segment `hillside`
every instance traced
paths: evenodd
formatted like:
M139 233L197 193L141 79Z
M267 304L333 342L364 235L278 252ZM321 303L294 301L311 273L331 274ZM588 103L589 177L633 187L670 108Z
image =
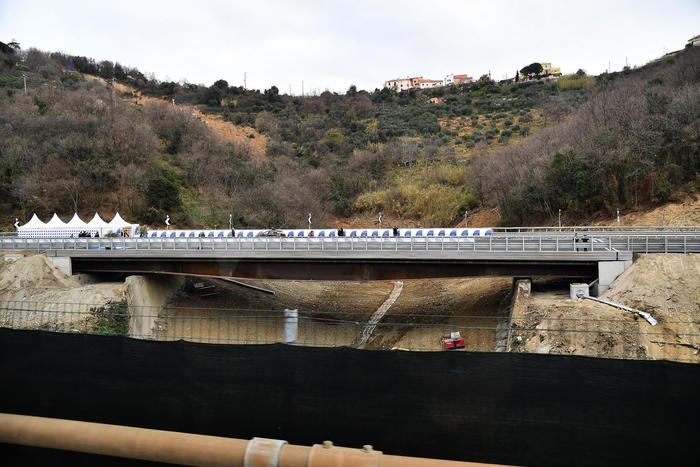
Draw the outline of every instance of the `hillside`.
M559 82L495 83L486 76L471 84L396 94L386 89L369 92L351 88L343 95L325 92L318 96L282 96L276 86L262 92L229 85L222 79L209 86L157 81L121 64L3 45L0 58L0 202L6 214L0 226L8 231L15 216L26 221L33 211L46 218L54 211L69 217L74 210L87 217L97 210L108 216L115 211L144 224L160 225L168 214L178 227L227 225L230 212L238 226L283 227L304 225L310 211L317 226L371 221L380 210L389 223L453 225L461 221L465 208L495 224L545 224L554 222L559 208L569 224L610 217L616 210L645 210L694 196L698 189L700 108L700 51L690 49L672 59L625 72L591 77L581 73L560 78ZM25 97L22 74L28 77Z

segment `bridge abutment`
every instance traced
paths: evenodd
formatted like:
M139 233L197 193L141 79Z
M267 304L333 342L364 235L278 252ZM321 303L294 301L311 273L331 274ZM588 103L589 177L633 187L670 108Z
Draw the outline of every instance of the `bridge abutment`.
M619 261L598 261L598 278L597 293L594 295L601 295L607 290L612 282L628 268L632 265L632 260L623 260Z
M54 266L63 272L69 277L73 275L72 270L72 258L69 256L61 256L51 255L47 254L47 258L51 261Z
M127 277L129 314L129 333L130 337L148 338L153 336L160 309L165 305L172 296L184 283L184 277L172 275L136 275Z

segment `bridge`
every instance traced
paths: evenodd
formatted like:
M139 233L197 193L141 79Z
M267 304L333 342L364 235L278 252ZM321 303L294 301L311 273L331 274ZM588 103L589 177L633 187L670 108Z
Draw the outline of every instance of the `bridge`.
M55 264L69 273L98 273L113 272L137 274L169 274L264 279L312 280L380 280L460 277L491 275L529 277L537 276L583 280L599 279L600 292L632 263L633 253L700 253L700 231L693 228L682 230L578 230L530 228L529 232L510 230L496 231L489 237L470 237L298 238L118 238L34 239L0 238L0 248L7 250L44 250Z

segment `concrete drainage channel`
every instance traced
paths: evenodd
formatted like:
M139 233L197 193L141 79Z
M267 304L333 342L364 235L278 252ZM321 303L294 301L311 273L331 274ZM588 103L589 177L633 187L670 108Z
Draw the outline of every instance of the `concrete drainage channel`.
M389 309L393 305L400 295L403 289L404 281L395 281L394 286L389 296L385 301L372 315L357 337L356 337L351 345L353 347L358 347L367 343L368 342L378 323Z
M653 326L658 324L657 320L650 315L649 313L629 307L621 304L591 296L589 294L589 284L574 283L576 284L570 284L570 296L572 300L583 299L594 301L600 303L637 314L641 316Z

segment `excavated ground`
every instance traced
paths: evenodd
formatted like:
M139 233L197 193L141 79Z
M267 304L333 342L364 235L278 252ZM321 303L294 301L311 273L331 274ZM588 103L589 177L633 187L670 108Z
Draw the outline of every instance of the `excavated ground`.
M700 363L700 254L650 254L639 255L631 267L614 281L610 288L601 298L650 313L659 323L654 327L637 314L587 300L569 300L568 284L534 282L532 295L519 315L514 317L510 348L517 352L570 354L620 358L649 358Z
M324 346L351 345L359 335L368 319L389 297L394 286L393 282L275 281L245 281L256 286L275 291L274 296L218 281L213 282L194 280L207 285L214 285L216 296L208 296L213 291L209 288L199 297L194 286L160 321L163 335L172 338L184 337L213 342L276 342L283 338L280 309L298 309L300 314L298 343ZM428 350L440 350L442 334L459 330L465 337L468 350L492 351L496 349L498 328L508 312L508 299L511 288L511 278L475 278L471 279L426 280L403 281L403 288L400 295L381 319L364 348Z
M603 298L650 313L660 324L652 326L636 314L590 301L569 299L568 282L534 281L532 296L518 307L508 340L507 317L510 311L511 278L482 278L404 281L401 293L380 319L363 348L382 349L440 350L440 337L447 333L459 330L466 339L466 350L491 351L507 347L503 341L509 341L511 351L584 355L620 358L650 358L700 363L700 255L652 254L638 256L633 265L614 282ZM298 309L300 316L298 344L324 346L352 345L365 328L368 320L387 300L395 286L393 282L265 281L249 281L252 285L275 291L273 296L218 280L190 279L187 287L171 299L171 307L164 308L154 326L156 338L235 343L278 342L284 340L283 309ZM42 254L30 254L13 262L11 257L0 265L0 326L78 331L90 330L96 319L92 311L111 303L129 300L131 281L82 285L59 270ZM19 308L26 310L21 313L9 310ZM48 307L59 312L45 313Z

